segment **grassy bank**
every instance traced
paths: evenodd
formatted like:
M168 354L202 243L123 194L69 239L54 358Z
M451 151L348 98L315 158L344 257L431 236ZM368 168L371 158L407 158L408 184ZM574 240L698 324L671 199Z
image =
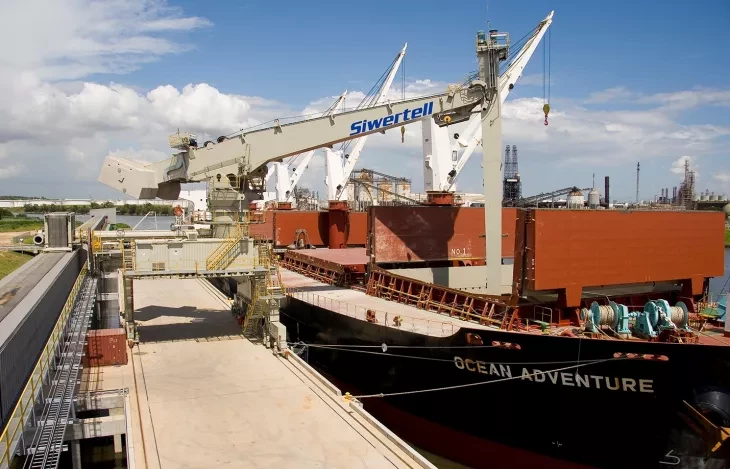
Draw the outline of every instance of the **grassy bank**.
M30 255L13 252L0 252L0 280L24 264L33 258Z
M725 245L726 247L730 247L730 229L726 229L725 234Z
M22 218L10 219L4 218L0 220L0 232L17 232L37 230L43 228L44 224L42 219Z

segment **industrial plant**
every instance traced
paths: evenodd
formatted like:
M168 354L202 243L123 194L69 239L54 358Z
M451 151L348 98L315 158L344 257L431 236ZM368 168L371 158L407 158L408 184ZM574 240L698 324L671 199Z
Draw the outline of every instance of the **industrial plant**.
M727 198L698 190L695 173L686 162L683 182L648 202L639 199L641 165L637 162L635 201L612 201L609 175L604 175L603 195L595 179L534 195L525 195L532 183L520 176L517 142L503 142L501 107L542 43L545 92L538 125L548 126L551 12L522 36L490 28L476 32L469 46L479 66L463 80L428 95L393 98L389 92L408 48L403 45L367 95L354 107L343 109L346 90L322 113L267 122L214 138L171 127L168 139L170 154L156 162L140 162L110 152L98 169L98 183L138 200L166 200L174 209L167 226L144 227L123 224L112 201L82 217L69 211L42 214L43 228L1 245L1 251L32 252L35 257L0 281L0 469L112 466L134 468L205 467L305 467L434 469L438 467L643 469L650 467L726 467L730 462L730 324L726 319L726 298L710 296L710 280L724 274ZM389 132L404 141L406 124L421 129L423 193L413 192L413 175L393 175L365 168L367 140ZM479 147L483 190L476 195L457 190L465 165ZM313 157L325 158L323 198L299 184ZM206 188L185 192L185 186L197 183Z

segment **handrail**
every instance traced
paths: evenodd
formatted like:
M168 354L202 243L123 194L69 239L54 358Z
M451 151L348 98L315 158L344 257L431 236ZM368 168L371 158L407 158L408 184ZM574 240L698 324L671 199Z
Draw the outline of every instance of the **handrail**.
M63 334L66 322L73 308L75 299L87 272L87 268L85 264L75 282L58 319L24 388L9 418L6 426L0 435L0 469L6 469L10 467L17 445L22 439L22 431L28 418L32 415L37 390L42 390L44 377L55 360L55 350L58 342Z

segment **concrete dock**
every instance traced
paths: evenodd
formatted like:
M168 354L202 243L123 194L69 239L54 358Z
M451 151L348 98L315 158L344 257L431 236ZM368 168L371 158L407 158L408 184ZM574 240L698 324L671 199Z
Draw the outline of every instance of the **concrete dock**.
M85 369L80 393L127 388L130 396L131 436L126 439L130 468L208 468L212 467L259 468L385 468L434 467L354 403L345 400L335 388L295 356L282 356L241 336L240 327L230 313L228 302L207 281L200 279L159 279L155 280L134 280L135 314L139 326L140 344L131 350L131 360L124 366Z

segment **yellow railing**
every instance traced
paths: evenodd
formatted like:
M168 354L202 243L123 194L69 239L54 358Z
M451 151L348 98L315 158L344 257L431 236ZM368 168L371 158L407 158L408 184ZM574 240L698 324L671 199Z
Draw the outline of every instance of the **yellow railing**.
M135 240L129 240L130 246L128 252L125 248L123 240L119 240L119 249L121 253L122 257L122 266L125 271L135 271Z
M266 280L260 282L257 280L252 280L256 282L252 287L252 296L250 304L242 326L242 331L244 335L249 335L252 331L248 330L255 324L253 321L259 318L263 318L265 313L262 309L263 307L258 300L267 295L267 285Z
M27 383L21 394L20 398L13 411L4 430L0 436L0 469L5 469L10 467L15 448L21 436L25 423L31 415L37 392L43 385L43 378L54 360L55 350L56 345L61 336L68 317L73 309L74 301L86 274L86 267L84 266L78 276L56 323L36 365L33 370Z
M241 241L248 231L248 226L237 221L234 224L234 231L231 238L227 238L206 258L206 270L222 270L228 267L233 260L230 255L236 246L240 244Z

